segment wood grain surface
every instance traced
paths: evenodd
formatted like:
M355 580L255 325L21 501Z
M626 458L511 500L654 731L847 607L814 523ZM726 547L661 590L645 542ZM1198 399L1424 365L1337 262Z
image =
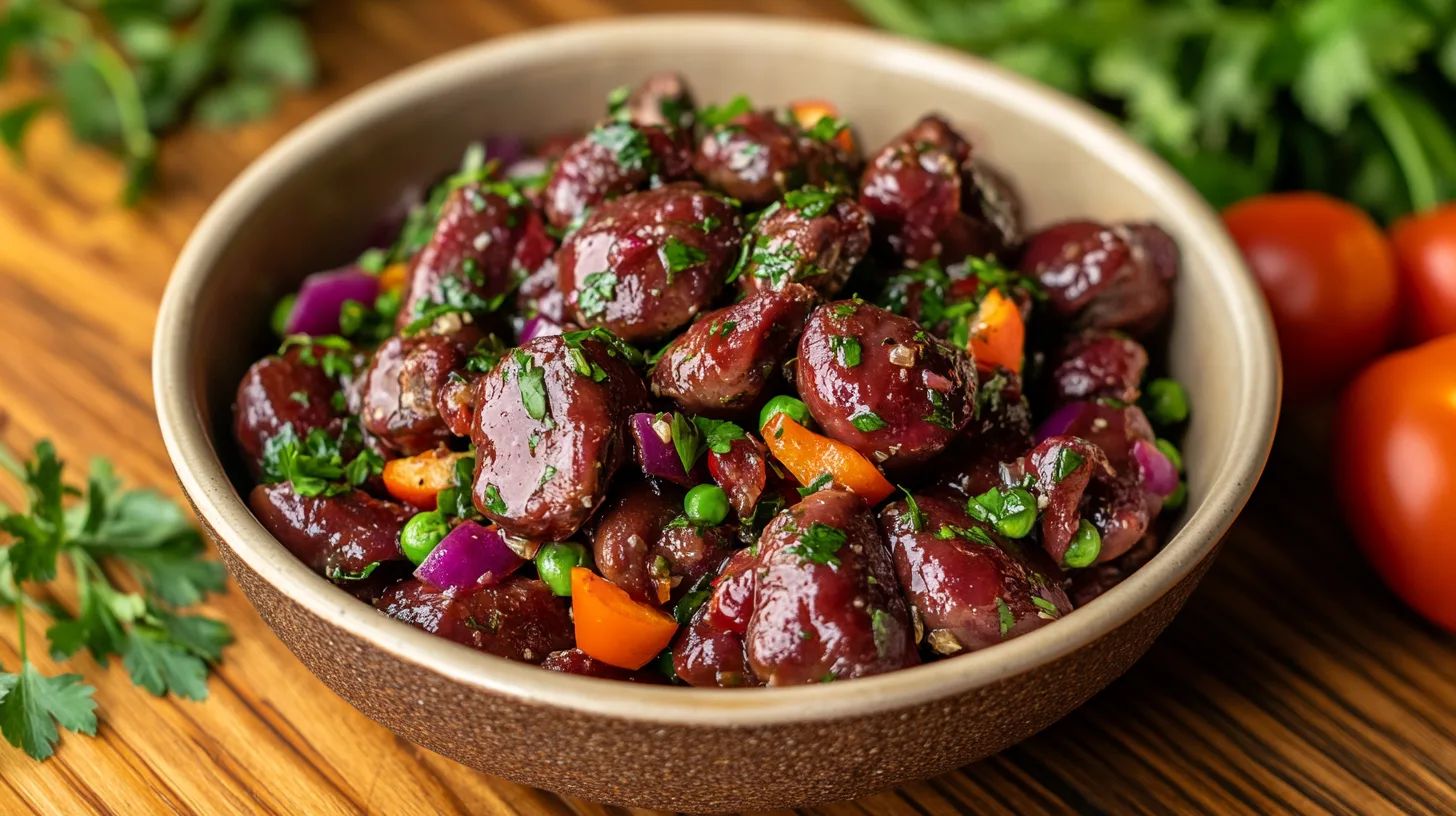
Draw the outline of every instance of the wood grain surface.
M1250 813L1456 813L1456 641L1406 612L1374 579L1336 519L1325 473L1319 417L1287 417L1276 457L1252 503L1186 611L1133 671L1074 715L1017 748L950 774L853 802L817 809L831 814ZM31 133L26 169L0 158L0 435L13 448L47 435L78 466L95 453L111 457L125 479L179 494L154 421L148 359L158 302L175 255L209 202L253 157L310 114L353 89L426 57L500 34L572 19L661 10L744 10L846 20L857 17L838 0L341 0L320 3L310 14L326 78L315 93L290 98L275 118L231 132L189 131L166 140L158 188L136 211L117 208L118 168L109 158L71 143L60 120L47 116ZM96 686L102 724L96 739L67 735L54 759L41 765L0 743L0 813L595 813L620 811L519 786L465 768L397 738L335 697L292 657L234 589L208 606L238 632L204 704L152 698L132 685L118 662L104 670L83 656L68 664ZM16 666L14 617L0 612L0 665ZM0 106L26 94L23 79L0 90ZM41 643L46 620L31 615L29 637Z

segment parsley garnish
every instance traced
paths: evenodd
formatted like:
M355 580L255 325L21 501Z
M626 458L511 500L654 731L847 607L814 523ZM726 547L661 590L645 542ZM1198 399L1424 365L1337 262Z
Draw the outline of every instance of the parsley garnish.
M862 351L860 342L857 338L847 335L831 335L828 340L831 351L835 353L839 363L846 367L855 367L860 364Z
M833 478L830 473L826 472L821 474L811 481L809 485L797 489L801 497L805 497L828 487L833 484Z
M579 348L586 340L595 340L603 346L608 356L621 359L632 366L641 366L645 362L643 353L604 327L594 327L594 328L565 333L561 337L568 347Z
M392 333L401 303L401 297L397 291L382 291L376 298L372 307L353 300L347 300L341 305L339 321L341 334L345 337L364 343L378 343L388 338Z
M598 126L589 135L590 141L611 151L614 155L618 166L625 171L637 171L649 169L654 159L650 145L642 132L630 124L619 122Z
M716 129L727 124L733 119L752 110L752 104L746 96L738 95L722 106L710 105L698 113L698 120L710 129Z
M872 411L864 410L850 418L851 424L857 429L865 433L869 433L886 427L885 421Z
M1015 622L1014 618L1006 602L999 595L994 599L998 615L1000 636L1004 639Z
M694 422L703 435L707 449L720 455L729 453L733 441L746 438L746 434L742 428L730 421L721 421L700 417L695 417Z
M933 389L927 389L927 394L932 407L931 411L923 417L924 421L949 430L955 429L945 397Z
M720 338L725 338L735 330L738 324L734 321L723 321L719 334Z
M990 546L995 546L995 541L983 530L977 527L967 528L954 525L942 525L935 534L935 538L945 540L959 538Z
M509 511L497 488L494 484L487 484L484 491L485 503L486 509L491 513L497 516L503 516Z
M893 618L886 610L877 608L872 611L871 618L873 637L879 659L884 659L890 654L894 644L891 640L892 635L890 627L894 622Z
M1051 602L1039 596L1032 596L1031 601L1039 609L1038 616L1047 619L1055 619L1060 618L1061 614L1057 607Z
M536 364L533 356L517 348L513 353L513 359L516 364L515 374L522 402L529 416L535 420L543 420L547 414L547 397L544 368Z
M847 535L837 528L815 521L799 535L798 544L785 548L784 552L798 556L805 561L823 565L837 566L842 562L836 554L846 541Z
M688 625L697 611L710 597L712 590L712 582L716 577L714 573L708 572L698 578L676 604L673 611L674 618L681 627Z
M806 133L810 138L818 141L827 142L834 140L840 133L847 129L848 125L838 118L826 115L819 118L812 127L808 129Z
M493 370L505 354L506 348L504 342L493 333L478 342L467 357L465 367L467 371L479 374L486 374Z
M200 559L205 550L202 538L176 504L150 489L123 491L106 460L94 459L84 493L63 482L63 465L49 440L36 444L32 460L22 464L0 447L0 468L11 472L26 487L27 505L20 513L0 504L0 534L10 539L0 550L0 603L13 604L17 617L20 666L17 673L0 672L0 734L36 760L50 757L62 729L94 736L96 726L94 692L76 673L45 677L28 658L25 617L28 608L51 614L57 620L46 632L53 660L66 660L84 648L104 667L112 656L121 656L133 682L158 696L169 693L195 700L207 697L208 662L216 662L233 635L226 625L216 620L176 612L224 589L225 573L220 564ZM56 578L58 557L65 554L74 569L78 614L72 618L55 605L38 603L21 590L24 583L48 583ZM128 593L113 583L103 563L124 566L143 590ZM82 497L73 507L65 507L65 496Z
M354 354L354 346L346 339L337 335L315 336L297 334L286 336L278 351L278 355L283 355L292 348L299 348L297 360L306 365L319 367L327 377L351 376L355 373Z
M1000 533L1008 538L1019 539L1029 534L1036 519L1037 507L1035 498L1027 491L1019 487L997 489L993 488L967 501L967 512L972 518L980 522L991 525Z
M919 532L923 529L925 519L924 515L920 510L917 502L913 495L904 487L899 488L904 494L907 507L906 515L910 520L912 531Z
M457 275L447 275L438 282L430 298L417 301L410 316L412 321L404 328L403 334L410 335L426 329L438 319L451 314L472 314L495 312L503 304L509 292L504 292L488 298L482 297L474 291Z
M340 437L332 436L322 429L314 428L300 441L292 425L286 425L277 433L264 442L261 460L262 480L266 483L290 482L295 493L303 497L334 496L347 492L383 470L383 458L373 451L362 447L362 438L355 422L348 421ZM345 440L361 450L346 464L342 452Z
M680 272L698 265L704 262L708 259L707 253L696 247L684 243L675 237L669 237L661 250L663 261L669 274L669 282L672 274Z
M1053 481L1058 484L1082 465L1086 460L1083 456L1071 448L1064 447L1058 452L1053 469Z
M444 515L457 517L463 519L478 519L482 516L475 507L472 497L476 459L473 455L459 457L454 464L451 486L441 490L437 495L437 506Z
M615 291L618 279L614 273L605 270L588 274L583 281L583 285L578 295L578 304L583 317L590 319L599 316L605 312L609 303L615 299Z
M801 214L805 219L812 219L825 215L835 204L841 193L833 187L822 189L812 186L805 187L787 192L784 196L784 203Z

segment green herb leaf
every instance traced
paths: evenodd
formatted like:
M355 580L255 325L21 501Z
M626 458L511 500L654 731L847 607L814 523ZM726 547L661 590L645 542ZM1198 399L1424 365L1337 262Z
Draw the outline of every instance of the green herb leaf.
M922 531L925 521L925 517L919 508L916 500L912 494L905 487L899 487L904 495L907 507L906 516L910 520L912 531L917 532Z
M886 427L885 421L872 411L865 409L856 414L850 418L851 424L857 429L865 433L869 433Z
M487 484L484 492L486 508L492 514L498 516L503 516L507 514L508 509L496 486L492 484Z
M851 368L856 367L861 363L862 355L861 344L857 338L849 335L830 335L828 341L830 350L835 354L838 361L841 365Z
M806 486L797 489L801 497L807 496L827 488L833 484L833 478L831 474L826 472L820 474Z
M24 136L36 116L48 106L48 101L43 98L34 98L20 103L0 112L0 139L11 152L17 161L23 161L23 152L22 148Z
M625 171L634 171L649 170L655 162L651 147L643 133L629 123L616 122L600 126L591 131L588 137L592 142L612 152L619 167Z
M722 106L710 105L698 113L698 120L710 129L717 129L726 125L733 119L752 110L752 104L746 96L738 95Z
M1015 622L1014 617L1005 601L999 595L995 599L999 623L999 634L1004 639L1008 634Z
M609 303L615 299L615 290L619 281L616 275L609 271L599 271L587 275L583 280L582 286L578 293L578 304L583 317L589 319L597 317L605 312Z
M837 566L842 562L837 553L847 540L846 533L836 528L817 521L812 523L808 529L801 532L798 539L799 543L785 548L784 552L798 556L805 561L823 565Z
M822 189L812 186L805 187L787 192L784 196L784 203L791 208L799 212L801 216L807 219L817 218L826 214L833 208L841 194L839 190L831 187Z
M534 358L526 352L518 349L513 352L513 359L516 364L515 376L523 404L528 415L535 420L542 420L546 418L548 410L544 368L536 364Z
M1058 453L1053 470L1053 483L1059 483L1085 463L1085 457L1070 448L1063 447Z
M685 413L679 411L671 414L670 431L675 449L678 454L685 473L691 473L698 459L708 447L697 423Z
M46 678L28 661L23 663L20 674L0 674L0 732L13 746L22 748L32 759L43 760L54 754L54 746L60 737L56 726L94 737L97 726L93 687L81 684L81 676L73 673Z
M707 449L720 455L730 453L733 441L746 438L746 433L741 427L730 421L721 421L700 417L694 417L693 421L703 436Z

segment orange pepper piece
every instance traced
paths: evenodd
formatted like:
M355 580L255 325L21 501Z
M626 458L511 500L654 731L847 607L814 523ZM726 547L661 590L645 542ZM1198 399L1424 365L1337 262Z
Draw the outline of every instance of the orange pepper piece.
M789 110L798 124L806 130L813 128L818 121L825 117L838 117L839 111L833 103L822 100L799 100L789 104ZM844 150L852 153L855 147L854 136L847 127L836 136L834 141Z
M1005 367L1020 375L1023 360L1025 337L1025 327L1020 310L1016 303L996 289L991 289L972 318L969 328L969 347L978 368L983 371L991 371L998 367Z
M433 450L411 457L391 460L385 463L383 471L384 484L390 495L399 500L420 508L433 509L437 506L437 492L453 486L456 461L466 455L442 450Z
M872 506L894 493L894 488L871 461L852 447L808 430L785 414L779 413L763 429L764 441L775 458L789 470L802 485L808 485L825 473L830 474L835 485L855 493Z
M404 263L394 263L384 268L379 274L379 285L381 291L403 292L408 276L408 266Z
M632 599L624 590L586 568L576 566L571 572L573 617L577 647L592 657L619 668L635 670L647 664L669 645L678 628L675 619L664 611Z

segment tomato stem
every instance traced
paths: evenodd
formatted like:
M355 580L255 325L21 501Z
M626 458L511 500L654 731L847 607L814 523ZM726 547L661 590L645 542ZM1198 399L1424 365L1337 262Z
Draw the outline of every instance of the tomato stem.
M1402 109L1386 87L1381 87L1372 93L1369 99L1369 108L1372 118L1390 146L1406 184L1414 211L1422 212L1433 208L1439 203L1429 163L1414 130Z

